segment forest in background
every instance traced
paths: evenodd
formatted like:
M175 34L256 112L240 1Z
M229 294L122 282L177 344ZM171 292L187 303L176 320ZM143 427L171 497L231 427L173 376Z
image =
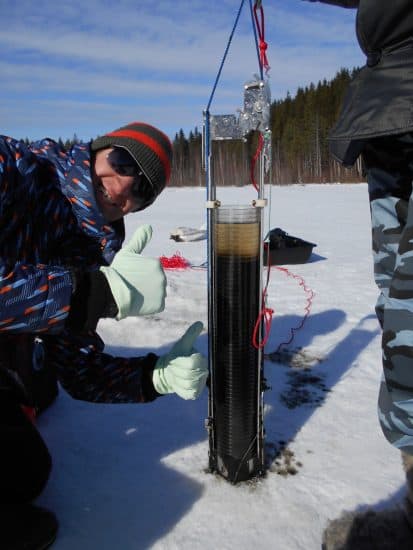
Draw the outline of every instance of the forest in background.
M345 168L331 157L328 146L328 134L337 119L347 86L359 70L342 68L338 71L333 79L320 81L316 85L312 83L304 88L299 87L294 97L287 93L286 99L272 101L270 111L271 148L271 168L265 182L279 185L299 183L364 182L360 158L351 169ZM251 168L254 164L258 145L258 134L251 133L245 140L229 140L213 141L211 147L211 169L214 185L241 186L251 183ZM177 132L173 141L174 154L170 186L205 186L206 180L202 157L202 136L197 127L186 136L182 129ZM66 148L79 141L75 133L72 139L58 141ZM255 180L259 166L255 166Z
M270 123L272 147L271 171L267 183L279 184L341 182L358 182L363 180L360 160L352 169L344 168L331 157L328 148L328 134L337 119L341 104L348 85L359 69L350 70L342 68L331 81L324 80L303 88L298 88L294 98L287 94L287 98L271 102ZM213 141L211 168L214 185L244 185L250 183L251 162L257 152L257 136L249 135L245 141L233 140ZM202 165L202 136L196 127L187 137L181 128L173 140L174 160L170 185L181 186L193 185L198 186L205 186L205 175Z

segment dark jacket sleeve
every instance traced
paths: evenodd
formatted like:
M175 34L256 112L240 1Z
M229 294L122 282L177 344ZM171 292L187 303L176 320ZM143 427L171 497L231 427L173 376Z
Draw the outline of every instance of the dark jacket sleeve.
M44 336L45 356L46 363L55 369L60 383L73 398L86 401L105 403L133 403L154 401L159 395L153 387L152 375L158 356L152 353L139 357L115 357L103 351L105 345L96 332L76 333L66 330L61 336Z
M76 332L91 330L95 330L99 319L104 318L115 318L118 312L118 309L106 278L103 273L98 270L90 272L84 272L73 269L72 273L74 285L69 314L65 327Z

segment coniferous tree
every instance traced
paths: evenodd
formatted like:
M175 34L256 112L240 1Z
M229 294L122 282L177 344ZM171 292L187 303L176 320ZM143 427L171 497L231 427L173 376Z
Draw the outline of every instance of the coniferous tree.
M333 159L329 152L328 136L337 119L346 89L359 70L342 68L331 81L324 80L298 88L293 98L288 91L285 98L276 100L270 105L270 123L272 147L272 176L271 183L278 184L303 183L311 182L362 181L361 166L360 160L352 169L346 169ZM211 174L215 185L243 185L251 183L251 166L256 155L258 145L257 132L251 132L245 139L213 141L211 145ZM182 128L177 132L173 141L173 161L170 186L205 185L205 173L202 164L202 136L197 127L186 137ZM64 141L64 147L68 149L80 141L75 133L72 138ZM63 140L59 137L59 143L63 145Z

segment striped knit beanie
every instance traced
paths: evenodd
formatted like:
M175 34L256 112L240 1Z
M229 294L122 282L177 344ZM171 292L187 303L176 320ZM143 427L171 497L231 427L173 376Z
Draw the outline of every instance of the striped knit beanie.
M172 145L168 137L158 129L148 124L141 122L134 122L125 126L99 137L92 141L91 146L92 151L96 151L114 146L119 146L126 149L136 162L153 187L157 195L161 192L170 178L172 158Z

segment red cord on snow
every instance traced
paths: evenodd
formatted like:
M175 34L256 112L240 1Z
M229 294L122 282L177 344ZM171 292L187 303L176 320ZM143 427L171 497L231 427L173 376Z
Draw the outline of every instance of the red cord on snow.
M163 256L160 257L161 264L164 269L186 269L192 266L191 265L188 260L181 256L180 252L176 252L173 256L169 257Z
M263 306L258 316L254 329L252 337L252 344L256 349L260 349L264 348L269 338L273 314L274 310L266 306L267 291L269 283L271 266L268 262L267 269L267 280L262 295ZM277 352L284 346L289 344L293 341L296 332L302 328L310 312L314 295L314 291L306 286L305 280L301 276L294 274L284 267L274 266L277 270L298 281L307 296L306 303L304 310L305 313L300 322L297 326L290 329L290 338L286 341L280 343L276 351ZM184 258L178 251L170 257L161 256L160 259L163 269L187 269L192 267L189 261ZM260 342L257 340L261 323L263 323L263 337Z
M263 306L258 316L254 329L252 339L252 344L256 349L260 349L264 348L269 338L269 337L274 310L266 306L267 291L269 283L271 267L268 254L267 275L267 280L262 295L262 300ZM305 314L298 325L290 329L290 337L287 341L280 343L277 348L276 353L280 350L282 346L290 344L293 340L296 332L302 328L310 312L314 295L314 291L307 287L304 279L300 276L292 273L287 268L275 266L275 268L290 277L298 281L307 296L306 303L304 310ZM264 332L262 341L258 343L257 339L258 333L262 322L264 327L263 332ZM268 244L264 242L264 246L268 248Z
M294 339L295 333L303 327L306 320L310 313L312 302L314 295L314 291L306 286L305 280L301 276L291 273L288 269L281 267L276 267L276 269L284 273L288 276L291 277L299 282L299 286L301 286L307 296L306 305L304 309L305 313L299 324L297 326L290 329L290 337L288 340L281 343L278 345L276 352L279 352L282 347L291 343Z

